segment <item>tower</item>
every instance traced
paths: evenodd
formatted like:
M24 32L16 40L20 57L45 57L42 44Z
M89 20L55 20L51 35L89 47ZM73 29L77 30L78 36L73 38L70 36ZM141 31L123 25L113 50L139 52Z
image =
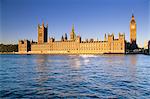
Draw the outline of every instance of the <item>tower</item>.
M75 35L74 28L74 24L72 27L72 30L70 34L70 40L75 40Z
M41 26L38 24L38 43L41 44L45 42L47 42L48 32L48 23L45 28L44 23L44 21Z
M133 13L132 16L130 23L130 43L136 45L136 23Z

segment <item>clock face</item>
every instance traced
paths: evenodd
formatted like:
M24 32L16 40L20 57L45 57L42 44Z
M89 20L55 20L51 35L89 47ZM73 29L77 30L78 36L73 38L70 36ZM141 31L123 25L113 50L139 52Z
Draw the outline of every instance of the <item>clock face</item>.
M131 28L134 29L135 27L135 25L131 25Z

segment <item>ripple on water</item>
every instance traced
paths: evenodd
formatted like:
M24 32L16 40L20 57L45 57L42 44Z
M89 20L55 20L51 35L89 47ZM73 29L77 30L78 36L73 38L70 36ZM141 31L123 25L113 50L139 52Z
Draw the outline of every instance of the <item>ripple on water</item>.
M1 59L0 74L0 98L90 98L88 99L95 98L125 98L123 99L130 98L145 98L150 99L150 64L150 57L142 55L106 55L88 55L90 56L83 55L77 56L79 55L68 55L70 56L64 55L0 55Z

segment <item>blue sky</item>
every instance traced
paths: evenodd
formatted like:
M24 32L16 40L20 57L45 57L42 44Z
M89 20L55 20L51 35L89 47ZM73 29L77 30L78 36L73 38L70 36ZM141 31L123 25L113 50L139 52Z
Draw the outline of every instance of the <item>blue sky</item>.
M75 32L81 36L83 40L87 38L91 38L103 40L105 33L114 33L117 38L119 32L125 33L126 39L129 42L129 24L133 11L137 24L137 41L139 45L144 44L144 40L150 40L150 29L147 28L150 27L150 0L0 0L0 43L18 43L18 39L26 39L33 40L37 41L37 27L38 23L41 24L43 20L46 25L48 22L48 36L54 36L58 41L65 32L69 35L73 23L75 27Z

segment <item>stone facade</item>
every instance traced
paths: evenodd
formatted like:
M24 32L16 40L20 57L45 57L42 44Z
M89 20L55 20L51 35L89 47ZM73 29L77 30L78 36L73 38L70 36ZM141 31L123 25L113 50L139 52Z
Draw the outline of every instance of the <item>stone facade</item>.
M133 44L133 43L136 44L136 22L133 14L130 22L130 43Z
M73 25L72 30L70 34L70 38L71 39L67 40L67 33L63 38L63 35L60 41L55 41L55 38L49 38L48 43L47 41L47 37L48 36L43 36L44 32L47 35L47 30L43 30L45 29L44 24L42 24L42 27L38 25L38 42L36 43L30 42L27 40L23 41L19 41L19 53L28 52L26 53L37 54L94 54L111 53L125 53L125 35L119 33L119 37L118 39L114 39L114 34L108 34L108 36L107 37L105 33L104 41L94 41L93 39L84 41L82 41L80 36L78 35L77 37L74 31L74 27ZM42 35L40 34L41 32L42 34Z
M130 23L130 39L131 49L133 50L138 48L137 44L136 43L136 33L137 35L136 28L136 23L133 13L132 16Z
M39 44L43 44L43 43L47 42L48 32L48 23L45 28L44 23L42 23L41 27L38 23L38 42Z
M19 41L19 45L18 47L19 53L23 53L23 52L27 53L36 54L93 54L112 53L125 53L126 49L125 34L123 34L119 33L119 37L117 38L118 39L114 38L114 34L109 34L104 36L104 40L102 41L91 39L90 40L86 39L85 41L82 40L80 36L75 34L74 28L74 24L72 27L72 31L71 29L69 40L68 38L66 32L64 36L62 35L61 39L58 41L56 41L54 37L52 37L48 39L48 25L44 26L44 23L42 23L42 26L38 25L38 42L30 42L27 40L22 41L22 40ZM133 14L130 23L130 46L132 50L134 50L138 48L138 47L136 43L136 22ZM150 53L150 49L149 47L149 51Z
M21 53L25 53L31 51L31 45L29 44L31 44L29 40L19 40L18 49L19 52Z

